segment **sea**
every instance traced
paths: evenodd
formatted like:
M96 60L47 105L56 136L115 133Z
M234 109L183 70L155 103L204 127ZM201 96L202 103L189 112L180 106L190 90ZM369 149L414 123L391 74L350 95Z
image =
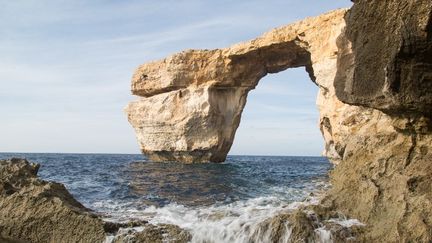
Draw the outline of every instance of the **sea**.
M165 223L177 225L191 233L193 242L256 242L256 230L262 222L276 215L316 201L320 193L329 187L328 173L332 166L325 157L276 156L228 156L226 162L218 164L209 163L201 164L184 164L173 162L150 162L141 154L67 154L45 153L0 153L0 159L15 157L25 158L41 165L38 175L45 180L63 183L73 196L85 206L101 214L104 220L122 222L130 220L145 220L155 224ZM263 232L259 241L266 242L266 236Z

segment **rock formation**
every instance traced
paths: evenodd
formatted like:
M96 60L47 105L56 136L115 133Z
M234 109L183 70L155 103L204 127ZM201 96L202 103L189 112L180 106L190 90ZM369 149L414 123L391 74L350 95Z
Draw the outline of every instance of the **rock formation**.
M312 80L320 86L320 104L325 111L327 104L333 103L334 89L332 85L336 71L337 49L336 40L345 24L343 17L346 10L338 10L313 18L309 18L291 25L273 30L254 40L238 44L226 49L206 50L189 50L175 54L163 60L152 62L140 66L133 76L132 85L132 93L143 97L131 103L126 107L127 118L134 128L143 153L155 161L173 160L185 162L223 162L233 142L236 129L240 122L241 113L245 105L248 92L256 87L260 79L269 73L275 73L289 68L305 66ZM331 141L327 141L329 154L336 150ZM331 101L327 101L329 96Z
M332 189L327 193L320 210L339 211L350 217L359 219L366 224L366 229L358 240L369 242L432 242L432 236L432 117L432 2L428 0L405 1L399 0L356 0L351 10L339 10L273 30L254 40L223 49L209 50L188 50L159 61L144 64L135 72L132 82L132 93L142 97L127 106L126 111L129 120L135 130L143 153L154 161L173 160L184 162L224 161L233 141L248 94L266 74L279 72L291 67L304 66L311 78L319 87L317 103L320 112L319 125L326 144L324 153L336 166L331 173Z
M37 178L37 173L40 165L30 163L22 159L0 160L0 242L9 240L19 240L19 242L32 242L36 243L57 242L102 242L106 239L102 220L73 198L63 185L58 183L44 181Z
M432 114L432 20L431 16L432 2L427 0L404 1L398 0L389 0L383 1L376 0L372 1L356 1L346 18L347 28L340 40L340 49L338 72L335 83L338 98L346 103L374 108L393 114L407 113Z
M356 107L357 111L346 115L346 122L340 126L343 139L337 139L342 150L340 163L331 174L333 188L328 194L326 203L352 217L357 218L369 225L365 235L365 242L383 238L387 242L432 242L432 121L432 2L428 0L405 1L389 0L371 0L369 1L354 1L354 5L345 17L347 26L338 41L339 49L337 73L334 83L336 90L337 98Z

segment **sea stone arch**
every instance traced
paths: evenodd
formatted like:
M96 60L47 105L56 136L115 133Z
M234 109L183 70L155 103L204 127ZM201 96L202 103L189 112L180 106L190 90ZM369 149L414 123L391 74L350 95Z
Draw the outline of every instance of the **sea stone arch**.
M151 62L141 65L134 74L132 80L132 93L141 97L137 100L129 103L125 110L129 121L135 130L141 150L150 160L157 161L204 162L224 162L231 147L249 91L255 88L261 78L270 73L276 73L289 68L304 67L311 78L319 87L317 102L320 112L320 127L326 143L325 154L336 162L342 154L332 133L332 126L337 125L337 118L331 110L338 106L343 106L335 96L333 82L336 72L337 52L336 39L340 34L345 25L344 16L347 10L341 9L316 17L303 20L296 23L275 29L254 40L234 45L228 48L211 50L187 50L158 61Z

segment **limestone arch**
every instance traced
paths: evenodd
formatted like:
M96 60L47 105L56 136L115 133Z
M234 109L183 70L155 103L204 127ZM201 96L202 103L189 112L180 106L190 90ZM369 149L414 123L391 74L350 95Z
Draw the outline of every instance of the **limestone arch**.
M345 24L343 17L346 10L338 10L316 17L307 19L290 25L275 29L252 41L237 44L229 48L210 50L187 50L158 61L143 64L136 71L132 80L132 93L142 98L132 102L125 109L129 121L135 130L142 152L154 161L209 162L223 162L231 148L236 131L239 125L242 111L249 91L255 88L261 78L270 73L275 73L294 67L305 67L310 77L320 88L318 99L331 100L334 95L333 80L335 75L337 50L336 40ZM325 108L320 107L320 116L326 115ZM322 132L326 140L325 128L321 125ZM331 146L330 142L326 141L326 146ZM325 105L325 101L320 103Z

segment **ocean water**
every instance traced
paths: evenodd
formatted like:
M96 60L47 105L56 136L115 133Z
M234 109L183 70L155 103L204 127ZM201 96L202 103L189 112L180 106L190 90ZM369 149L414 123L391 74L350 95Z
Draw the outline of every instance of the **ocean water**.
M197 164L187 165L176 163L160 163L147 161L143 155L111 154L34 154L0 153L0 159L15 157L23 157L32 162L40 163L39 176L44 179L63 183L76 198L86 206L102 214L105 220L114 221L124 221L132 219L147 220L153 223L166 223L178 225L192 233L192 242L266 242L267 232L258 230L260 223L276 214L293 209L305 203L313 203L317 193L328 187L328 172L332 167L326 158L320 157L256 156L229 156L226 162L221 164ZM261 233L257 235L257 230Z

